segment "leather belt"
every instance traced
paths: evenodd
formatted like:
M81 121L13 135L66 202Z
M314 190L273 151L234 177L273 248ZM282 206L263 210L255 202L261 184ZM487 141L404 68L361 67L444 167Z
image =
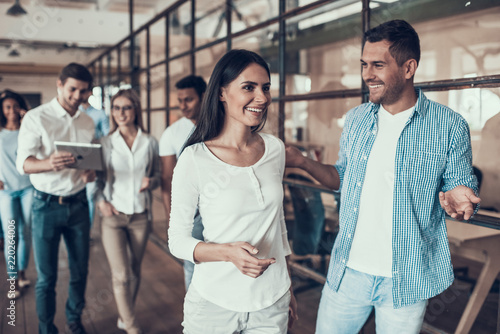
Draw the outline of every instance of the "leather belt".
M59 196L46 193L39 191L35 189L34 193L33 194L34 198L45 201L49 202L56 202L61 205L65 205L73 203L84 200L86 201L87 199L86 194L86 190L84 187L84 189L77 193L73 195L67 196Z

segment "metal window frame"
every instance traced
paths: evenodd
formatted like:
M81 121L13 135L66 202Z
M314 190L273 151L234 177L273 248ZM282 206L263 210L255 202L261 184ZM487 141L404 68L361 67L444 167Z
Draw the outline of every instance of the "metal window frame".
M140 73L146 72L147 80L145 90L147 95L145 112L147 113L147 131L151 126L151 112L159 112L164 111L166 115L166 125L169 126L170 112L179 108L170 106L171 101L170 64L174 60L189 56L190 60L191 73L196 74L195 56L197 52L225 42L227 50L232 49L232 40L246 35L277 23L279 36L278 57L279 95L273 98L273 102L278 102L278 136L285 141L285 103L289 102L359 97L365 102L368 100L368 90L362 81L361 89L348 89L316 92L305 94L286 94L286 64L285 60L286 46L286 20L311 11L331 2L333 0L318 0L306 5L286 10L286 0L279 0L279 11L277 16L235 33L232 32L233 0L225 0L225 12L227 28L225 37L214 40L202 45L196 46L196 2L205 0L178 0L137 29L133 30L133 0L129 0L130 30L129 35L102 53L88 64L102 89L104 103L104 90L105 84L119 84L122 79L128 76L133 87L137 89L139 85L137 78ZM190 27L190 50L171 56L170 51L170 14L190 1L191 20ZM490 75L473 78L440 80L416 83L415 86L427 91L445 91L475 88L495 88L500 87L500 75ZM165 20L165 59L150 64L150 26L164 18ZM165 65L165 106L151 108L151 69L161 65ZM146 30L146 67L142 68L137 63L134 37ZM358 0L362 3L361 20L363 32L370 29L371 12L370 7L370 0ZM129 66L127 71L122 65L121 47L128 41L129 43ZM111 53L117 49L117 79L113 83L110 65ZM108 63L107 79L104 81L103 64L106 56ZM500 220L494 226L490 227L500 229Z

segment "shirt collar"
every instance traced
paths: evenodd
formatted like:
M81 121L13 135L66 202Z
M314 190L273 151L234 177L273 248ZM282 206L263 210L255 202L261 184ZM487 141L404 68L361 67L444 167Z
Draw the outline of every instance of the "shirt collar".
M78 118L81 113L82 112L78 109L72 117L61 105L57 99L58 98L53 98L50 103L50 104L52 108L55 112L56 116L60 117L61 118L65 117L66 115L71 118L75 118L74 119Z
M120 132L118 128L116 128L116 130L110 135L112 138L113 139L122 138ZM142 136L142 131L139 127L138 130L135 141L136 140Z
M427 98L424 94L420 88L415 88L415 92L417 95L417 101L415 105L415 110L410 117L410 119L413 115L418 114L421 116L425 116L426 110L425 106L427 102ZM370 110L373 114L377 114L380 108L380 104L375 104L371 102L369 102L369 106Z

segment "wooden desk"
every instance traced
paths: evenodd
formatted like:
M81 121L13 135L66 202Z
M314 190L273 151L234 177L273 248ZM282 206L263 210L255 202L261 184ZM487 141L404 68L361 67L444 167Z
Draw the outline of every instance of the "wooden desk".
M500 272L500 230L493 229L450 220L447 221L448 236L450 245L450 250L452 254L484 263L483 267L473 292L469 300L455 332L457 334L464 334L469 332L489 292L494 281ZM500 214L495 213L494 215L500 218Z

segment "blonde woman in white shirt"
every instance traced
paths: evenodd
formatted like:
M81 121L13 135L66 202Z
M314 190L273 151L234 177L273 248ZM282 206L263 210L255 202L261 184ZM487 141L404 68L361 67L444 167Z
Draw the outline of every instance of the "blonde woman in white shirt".
M270 101L270 71L265 61L256 53L245 50L232 50L222 57L216 65L205 93L199 121L175 167L172 185L172 204L169 233L169 248L175 256L195 263L193 279L186 296L184 306L184 333L192 334L199 333L286 333L287 329L296 318L296 302L293 296L286 258L290 253L283 213L283 193L282 180L285 163L284 143L273 136L259 133L265 122ZM197 206L204 223L203 241L192 238L191 231Z
M136 93L130 89L120 91L111 98L111 120L112 130L108 136L101 138L105 168L105 172L98 173L97 184L96 201L102 216L102 241L111 269L114 294L119 314L117 326L130 334L137 334L142 332L135 318L134 305L140 282L140 267L146 245L151 228L151 191L160 185L160 161L157 141L143 130L140 101Z

